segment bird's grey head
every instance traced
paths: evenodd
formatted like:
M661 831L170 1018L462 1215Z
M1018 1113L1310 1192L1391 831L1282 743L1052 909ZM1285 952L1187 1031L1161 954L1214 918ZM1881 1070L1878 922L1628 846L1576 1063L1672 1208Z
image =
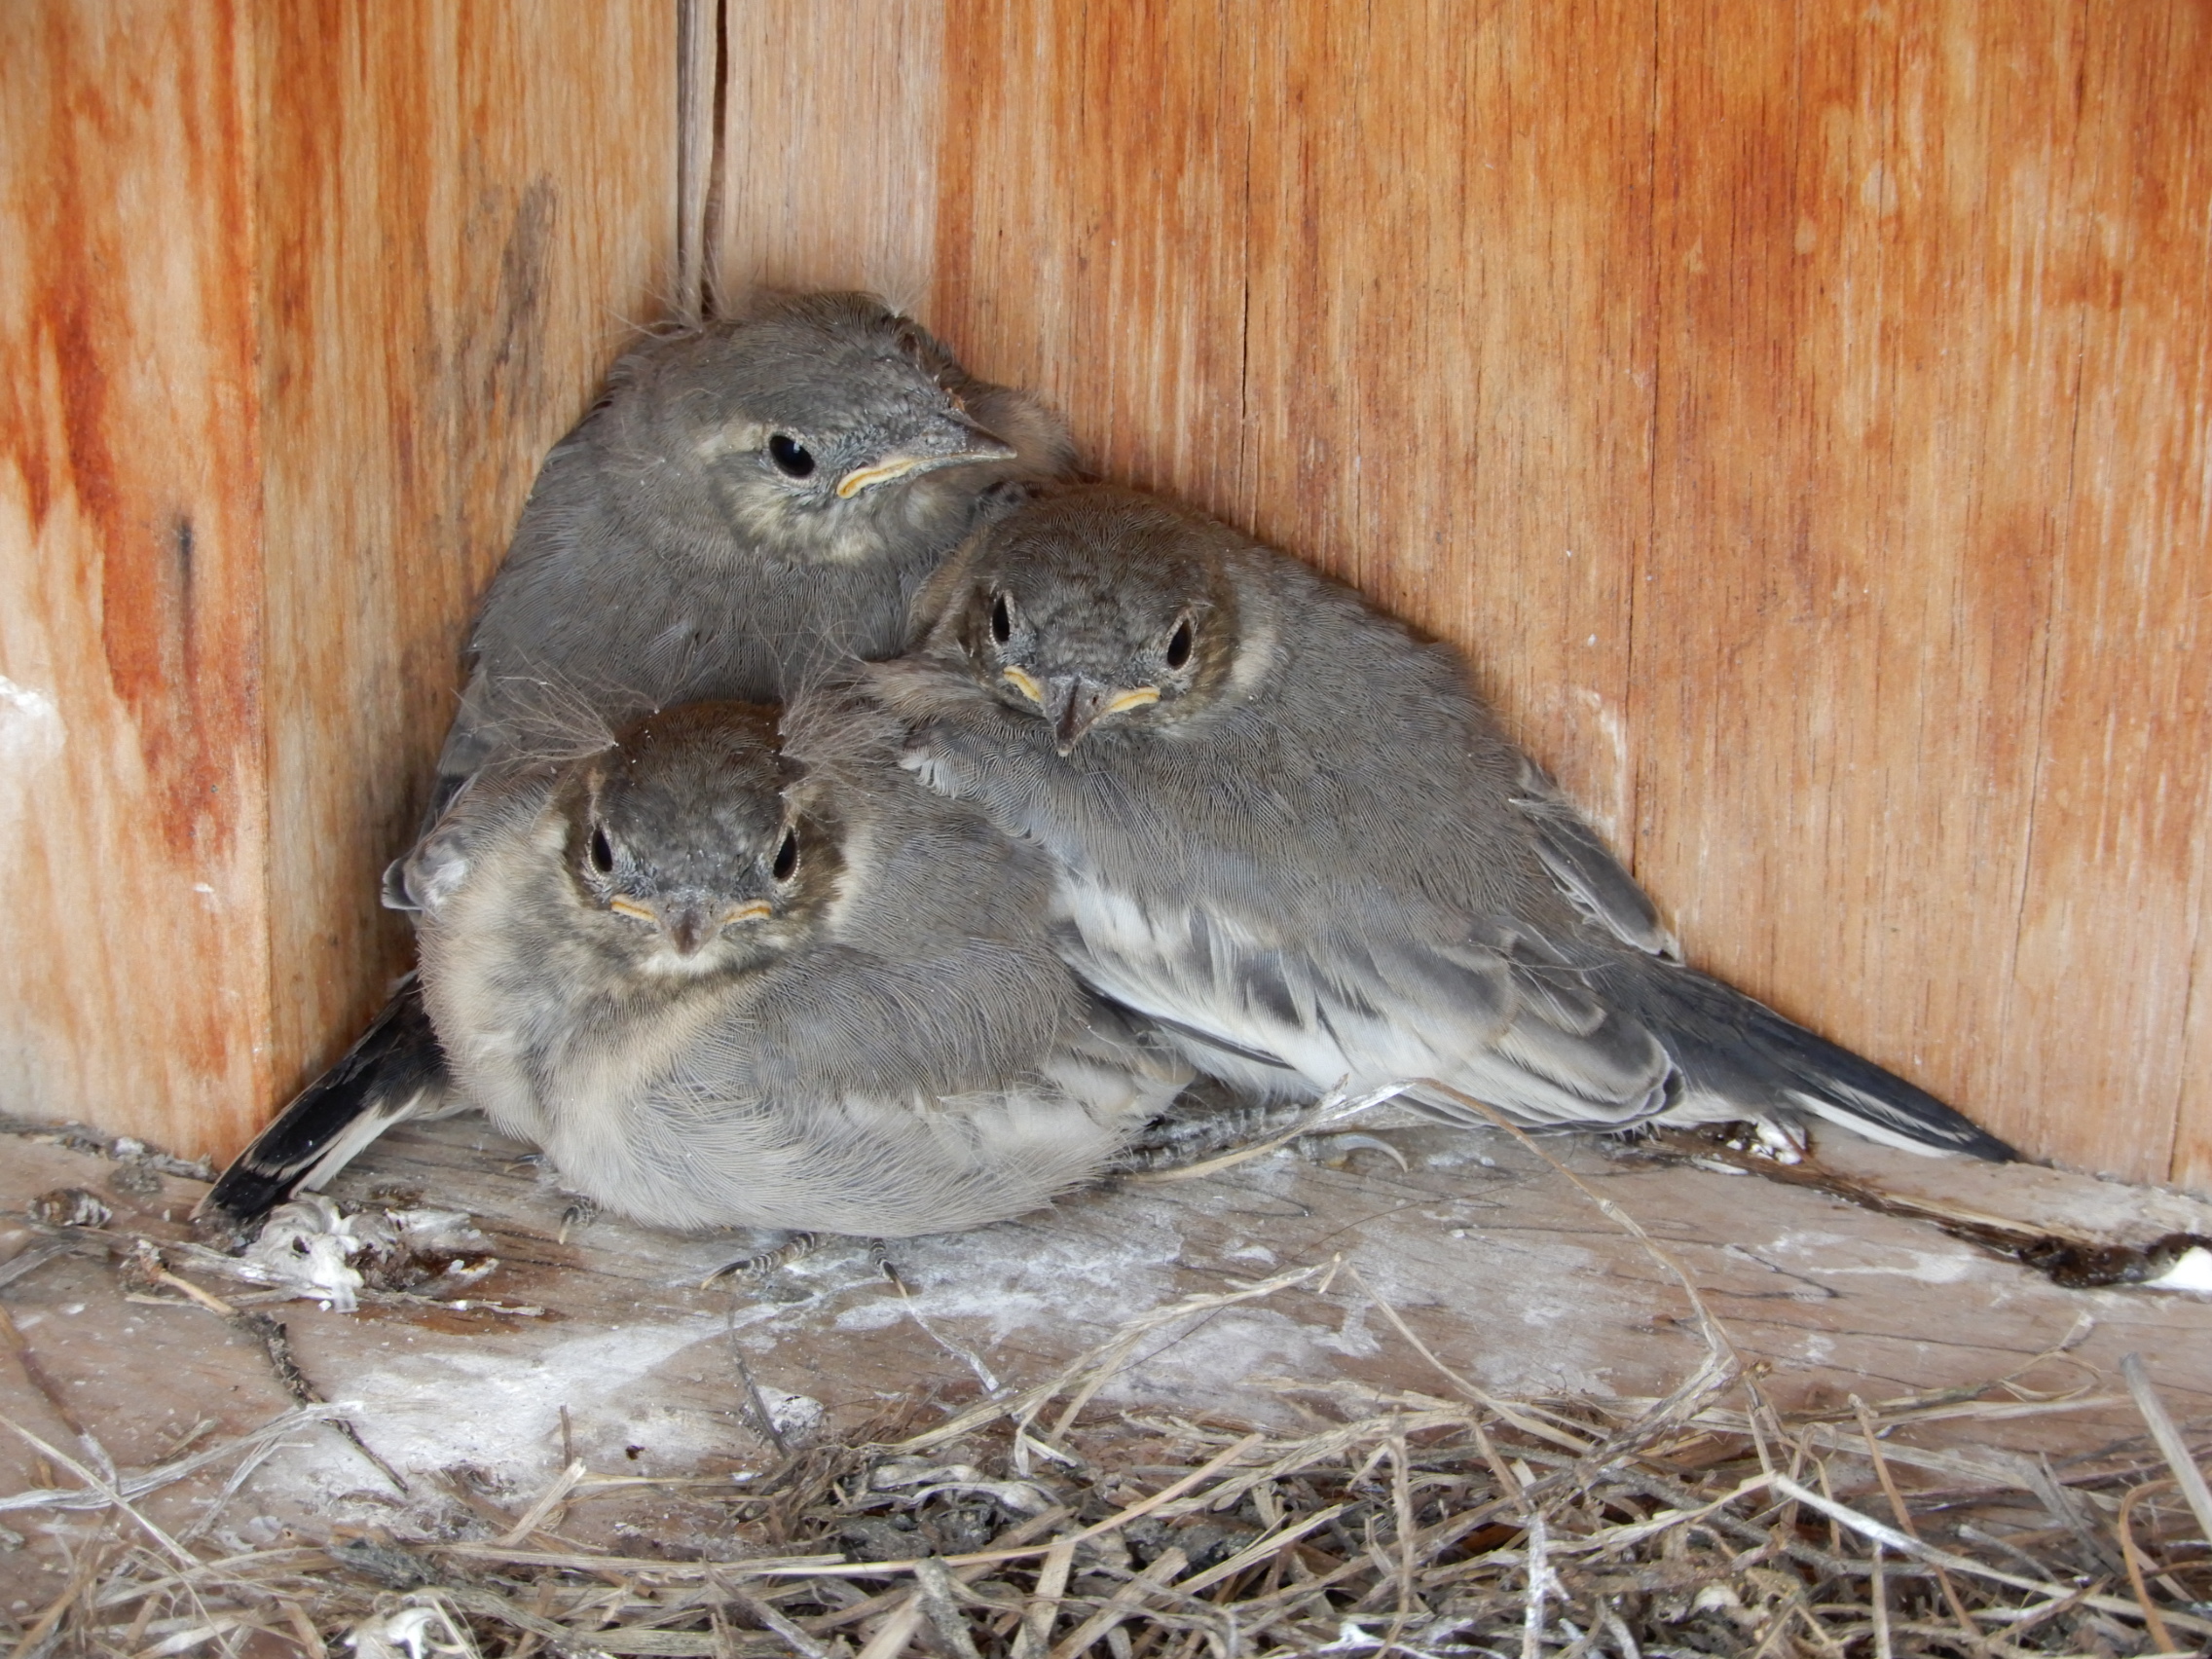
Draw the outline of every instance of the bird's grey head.
M624 443L647 469L642 483L661 493L694 477L707 492L712 511L746 540L796 560L864 559L885 545L886 530L927 517L939 499L969 499L992 480L977 471L1016 461L1016 449L969 416L960 392L968 378L945 349L917 325L866 294L771 295L738 317L668 341L628 362L610 385L606 407L624 424Z
M565 858L572 886L596 943L637 970L657 974L701 975L757 967L798 943L833 889L840 865L835 825L819 812L800 809L791 798L800 774L779 750L774 710L740 703L696 703L664 710L628 727L609 750L577 767L562 805L567 825Z
M977 535L957 567L961 586L930 632L928 650L958 661L990 695L1046 722L1062 756L1092 733L1170 729L1210 708L1229 685L1237 651L1238 606L1221 552L1235 539L1225 528L1133 492L1103 486L1062 492L1028 504Z

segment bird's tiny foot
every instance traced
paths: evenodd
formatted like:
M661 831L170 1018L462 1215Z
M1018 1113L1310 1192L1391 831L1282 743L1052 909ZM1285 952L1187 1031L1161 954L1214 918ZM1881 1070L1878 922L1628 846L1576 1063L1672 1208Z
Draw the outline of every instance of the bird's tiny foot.
M737 1274L763 1275L803 1259L813 1253L821 1243L821 1235L810 1232L796 1232L772 1249L731 1262L710 1272L701 1282L702 1288Z
M1108 1172L1117 1176L1181 1169L1234 1150L1257 1146L1293 1128L1310 1117L1312 1108L1305 1103L1261 1104L1246 1100L1225 1088L1200 1083L1186 1090L1175 1108L1152 1121L1110 1163Z
M1808 1138L1801 1125L1761 1120L1755 1126L1755 1152L1785 1165L1794 1165L1802 1161L1808 1150Z
M1802 1162L1808 1143L1803 1127L1786 1121L1748 1120L1713 1125L1709 1132L1722 1145L1744 1156L1761 1158L1788 1165Z
M600 1205L592 1198L579 1195L572 1198L564 1210L556 1241L565 1244L572 1232L580 1233L595 1223L601 1212Z
M907 1285L891 1255L887 1242L881 1238L870 1238L866 1243L872 1265L885 1280L899 1290L902 1295L910 1295Z

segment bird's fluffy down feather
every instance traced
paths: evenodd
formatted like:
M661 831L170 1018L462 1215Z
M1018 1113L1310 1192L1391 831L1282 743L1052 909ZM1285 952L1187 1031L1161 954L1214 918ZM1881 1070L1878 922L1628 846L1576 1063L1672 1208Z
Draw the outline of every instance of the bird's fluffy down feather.
M770 919L731 924L731 958L670 974L648 928L587 902L573 876L592 758L518 773L468 791L418 858L409 881L431 899L421 927L424 993L460 1086L503 1128L544 1146L570 1185L635 1218L673 1228L763 1225L891 1236L957 1230L1023 1212L1088 1179L1173 1097L1190 1074L1073 981L1050 942L1050 866L1035 850L1009 843L977 811L933 796L899 768L897 732L879 713L835 690L803 697L788 718L783 752L699 751L716 729L766 715L728 704L673 712L642 724L663 740L643 761L679 787L792 814L803 851Z
M469 681L441 756L430 821L472 772L497 757L552 758L578 752L575 737L682 701L726 698L771 703L850 657L881 658L902 647L910 598L947 550L1028 486L1065 475L1073 449L1060 420L1025 393L974 379L927 331L865 294L766 295L736 317L651 340L618 361L595 409L547 457L469 639ZM838 468L927 444L964 421L1002 440L1008 456L924 470L844 498L832 487ZM796 481L776 467L767 446L777 434L795 434L820 452L818 470Z

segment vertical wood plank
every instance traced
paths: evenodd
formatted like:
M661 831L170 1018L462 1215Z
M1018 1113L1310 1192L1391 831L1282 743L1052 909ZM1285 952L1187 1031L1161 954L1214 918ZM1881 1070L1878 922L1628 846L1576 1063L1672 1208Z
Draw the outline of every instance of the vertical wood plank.
M2056 503L2048 651L2040 701L2031 847L2019 915L2017 986L2007 1010L2000 1094L2021 1108L2030 1140L2087 1166L2212 1185L2212 14L2198 5L2091 10L2079 52L2078 183L2070 261L2053 276L2048 301L2077 319L2080 358L2068 472L2046 482Z
M1936 0L1868 10L1838 0L1536 11L1443 1L1372 13L1316 4L1109 7L957 6L947 15L934 317L981 370L1055 396L1102 471L1181 494L1272 536L1467 647L1507 717L1611 830L1707 964L1937 1090L2033 1151L2141 1177L2212 1172L2212 853L2207 850L2206 640L2208 90L2200 11L2139 7L2121 27L2085 3L2012 11Z
M956 7L947 23L948 106L939 170L942 188L932 316L984 375L1033 387L1070 416L1088 463L1114 477L1234 508L1240 495L1247 432L1245 307L1252 223L1246 167L1253 137L1252 44L1235 25L1234 3L1161 7L1089 7L1073 0L1043 5Z
M275 1055L283 1084L308 1077L347 1045L412 954L405 924L378 906L378 871L412 837L433 757L454 705L459 645L546 450L582 413L616 351L667 309L677 277L677 10L663 0L551 8L510 0L285 0L259 13L264 134L258 187L265 236L262 390L267 412L268 642Z
M115 9L53 1L0 9L0 828L12 869L0 954L0 1108L31 1117L74 1117L197 1149L235 1141L266 1110L271 1077L260 626L259 416L255 368L252 49L249 18L237 6L181 0Z
M2200 620L2203 535L2172 535L2176 505L2203 506L2204 399L2170 372L2142 379L2122 357L2179 340L2200 377L2205 326L2182 315L2203 263L2179 254L2205 190L2201 139L2164 113L2204 107L2192 84L2146 73L2160 50L2072 7L2009 11L1936 2L1874 12L1809 2L1788 13L1715 6L1669 11L1662 40L1658 493L1648 581L1640 587L1636 724L1646 732L1640 862L1708 962L1792 1012L1945 1094L2036 1152L2136 1177L2166 1178L2172 1160L2190 961L2202 921L2202 869L2183 824L2204 799L2203 743L2179 736L2188 675L2212 673ZM2154 167L2175 186L2156 232L2125 187L2130 156L2156 130ZM2107 242L2169 238L2143 269L2152 298L2131 317ZM2100 466L2129 481L2134 497L2084 528L2083 485ZM2141 652L2113 636L2122 614L2143 632ZM2100 439L2091 415L2100 404L2124 407Z
M1246 522L1351 580L1391 609L1469 647L1482 684L1520 734L1609 830L1630 822L1632 775L1624 712L1630 669L1629 585L1648 531L1650 8L1599 0L1541 10L1434 1L1377 27L1375 18L1323 3L1304 9L1299 32L1239 31L1268 44L1256 92L1248 345Z
M945 0L721 0L723 54L722 197L712 211L719 238L719 280L727 304L756 287L839 287L877 292L901 308L918 307L928 291L938 197L937 143L944 87L940 76Z
M710 272L719 250L706 245L721 181L715 172L717 105L716 96L722 40L720 0L678 0L676 47L677 101L676 109L677 175L675 296L669 314L687 323L695 323L704 312Z

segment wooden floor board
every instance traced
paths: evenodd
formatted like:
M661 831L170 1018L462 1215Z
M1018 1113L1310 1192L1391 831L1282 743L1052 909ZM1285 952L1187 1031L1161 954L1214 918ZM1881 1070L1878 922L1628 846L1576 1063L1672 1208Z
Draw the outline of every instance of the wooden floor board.
M395 1132L337 1182L335 1197L466 1210L501 1263L464 1295L478 1309L371 1304L349 1315L298 1301L277 1307L301 1367L415 1490L404 1499L334 1430L306 1426L224 1514L228 1536L250 1544L346 1523L420 1523L462 1468L506 1511L519 1511L561 1464L564 1434L596 1474L701 1475L768 1469L777 1454L753 1427L746 1375L791 1439L913 1411L924 1423L996 1383L1038 1382L1140 1314L1307 1266L1342 1261L1336 1275L1151 1332L1093 1410L1151 1408L1281 1421L1298 1412L1299 1390L1346 1383L1450 1394L1440 1364L1497 1395L1663 1393L1706 1352L1677 1267L1785 1408L1900 1398L2008 1375L2042 1394L2077 1390L2107 1403L2005 1421L1916 1425L1914 1443L2068 1456L2141 1433L2116 1375L2120 1355L2140 1350L2177 1418L2212 1419L2212 1298L2139 1290L2073 1292L1926 1225L1866 1212L1806 1189L1646 1161L1566 1141L1550 1147L1585 1186L1641 1224L1670 1268L1524 1147L1504 1139L1418 1126L1383 1130L1409 1167L1365 1148L1317 1159L1285 1150L1198 1180L1130 1182L994 1229L892 1246L903 1294L858 1242L837 1241L776 1272L701 1287L706 1274L763 1240L662 1235L603 1216L583 1223L527 1152L464 1118ZM129 1302L97 1254L59 1258L0 1292L39 1368L121 1465L142 1465L200 1418L239 1434L289 1406L258 1344L202 1308ZM2033 1167L1990 1168L1832 1144L1829 1161L1900 1194L1938 1197L2006 1218L2139 1240L2178 1228L2212 1233L2212 1204ZM114 1205L113 1237L180 1241L200 1185L171 1175L152 1195L116 1192L117 1163L54 1142L14 1136L0 1146L0 1211L17 1218L40 1191L85 1186ZM719 1520L696 1492L626 1488L576 1507L565 1535L631 1548L715 1548ZM29 1545L0 1556L0 1585L49 1582L59 1542L92 1523L31 1510L10 1517ZM0 1410L60 1449L71 1432L12 1358L0 1364ZM171 1528L190 1525L220 1474L152 1499L148 1512ZM0 1448L0 1491L32 1482L32 1457L18 1442ZM2084 1315L2095 1323L2067 1358L2033 1363L2067 1341ZM39 1241L20 1222L0 1233L0 1251ZM1424 1359L1395 1327L1392 1311L1436 1356Z

